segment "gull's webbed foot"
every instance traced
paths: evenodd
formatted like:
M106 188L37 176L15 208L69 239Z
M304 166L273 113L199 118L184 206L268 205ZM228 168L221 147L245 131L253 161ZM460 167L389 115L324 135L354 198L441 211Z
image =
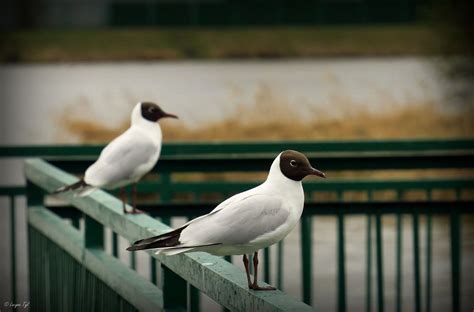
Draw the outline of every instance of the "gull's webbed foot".
M276 290L276 288L271 286L259 286L259 285L254 283L254 284L249 285L249 288L253 290L260 291L267 291Z

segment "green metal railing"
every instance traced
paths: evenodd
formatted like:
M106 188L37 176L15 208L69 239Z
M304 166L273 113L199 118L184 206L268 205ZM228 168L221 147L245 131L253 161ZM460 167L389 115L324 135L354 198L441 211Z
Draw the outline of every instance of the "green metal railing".
M358 179L354 180L340 179L305 183L307 202L301 224L302 267L301 280L303 301L318 307L312 296L315 282L312 278L312 220L318 215L331 215L337 217L337 225L338 311L347 310L345 238L345 217L354 214L366 214L366 301L367 311L372 311L372 275L376 274L375 286L378 310L383 312L385 299L384 284L382 217L388 215L396 215L396 237L395 248L396 275L395 298L396 310L401 310L403 301L402 233L404 226L402 217L407 214L412 216L414 255L414 284L421 285L420 236L420 215L426 218L426 252L424 293L418 286L414 296L414 309L420 311L422 302L427 312L431 310L432 216L440 214L450 217L453 310L460 311L460 220L462 215L472 213L472 202L464 200L462 194L474 190L474 180L470 178L431 178L419 180L402 179L390 180ZM474 141L470 140L442 141L337 142L240 143L236 144L217 143L205 144L168 144L163 147L163 156L157 167L158 180L140 182L139 191L144 195L159 194L159 200L145 201L139 207L168 224L174 216L183 216L189 218L208 212L217 203L202 201L210 194L217 200L256 185L256 181L175 181L175 173L202 172L265 172L275 155L281 150L291 148L300 150L310 155L311 161L324 170L378 170L460 168L473 168ZM47 157L52 164L70 172L80 173L100 151L101 146L80 147L16 147L0 148L0 155L5 157L23 157L29 155ZM264 251L264 279L272 282L281 288L283 284L283 244L278 244L276 262L271 259L268 249ZM77 226L82 215L79 210L66 206L47 206L51 211L64 218L69 218ZM432 195L435 190L449 190L456 194L452 200L433 200ZM404 193L417 189L424 194L424 200L411 202L404 199ZM350 202L345 199L347 192L363 192L366 201L360 202ZM335 193L335 200L315 203L321 192ZM157 263L153 260L150 265L150 282L157 284ZM193 310L197 310L199 296L195 288L190 287L190 294ZM112 236L112 256L117 257L119 247L118 236L115 232ZM391 199L376 200L377 192L391 190L395 195ZM277 267L275 277L270 274L271 262ZM131 267L135 268L135 256L131 255ZM183 194L189 195L183 203Z
M452 151L472 151L474 148L474 139L428 140L411 140L402 140L338 141L310 141L246 142L206 142L202 143L190 142L166 143L163 145L162 156L192 155L239 154L247 154L278 153L286 149L290 148L307 153L346 152L405 152ZM58 145L0 146L0 157L31 157L98 156L104 145L98 144L96 145Z

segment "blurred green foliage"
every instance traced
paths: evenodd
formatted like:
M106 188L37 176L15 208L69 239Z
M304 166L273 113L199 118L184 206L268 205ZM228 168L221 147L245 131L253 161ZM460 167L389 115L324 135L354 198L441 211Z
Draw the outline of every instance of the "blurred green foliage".
M258 27L213 29L209 28L169 28L125 29L121 28L107 29L47 29L14 31L1 33L2 43L0 47L0 62L93 61L184 59L211 59L307 57L360 56L428 55L433 54L441 43L432 28L424 25L401 25L379 26L289 27L262 28Z

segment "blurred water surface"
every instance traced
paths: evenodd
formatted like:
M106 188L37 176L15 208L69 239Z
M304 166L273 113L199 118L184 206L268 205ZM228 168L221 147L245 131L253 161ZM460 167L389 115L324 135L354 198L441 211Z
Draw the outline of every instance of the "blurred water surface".
M0 100L3 105L2 142L23 144L40 143L75 142L61 135L61 130L58 126L58 119L71 114L113 127L128 117L131 108L137 101L150 100L158 102L166 109L180 115L180 121L192 126L198 126L236 111L236 107L271 102L270 104L288 107L297 112L313 112L330 115L361 109L378 110L389 109L398 106L426 103L442 103L444 94L444 83L434 60L419 58L371 58L329 59L282 61L224 61L216 62L196 61L162 62L48 64L0 65Z

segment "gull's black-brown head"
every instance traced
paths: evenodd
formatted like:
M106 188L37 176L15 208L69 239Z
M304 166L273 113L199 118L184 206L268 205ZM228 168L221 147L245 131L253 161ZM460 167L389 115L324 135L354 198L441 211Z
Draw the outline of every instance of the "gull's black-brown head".
M325 174L322 172L312 167L307 157L303 154L299 152L292 150L288 150L281 153L280 158L280 169L283 175L292 180L296 181L300 181L304 178L309 175L315 175L320 177L325 178Z
M142 102L140 103L141 109L141 116L145 119L152 122L156 122L162 118L178 118L176 115L164 112L157 104L150 102Z

